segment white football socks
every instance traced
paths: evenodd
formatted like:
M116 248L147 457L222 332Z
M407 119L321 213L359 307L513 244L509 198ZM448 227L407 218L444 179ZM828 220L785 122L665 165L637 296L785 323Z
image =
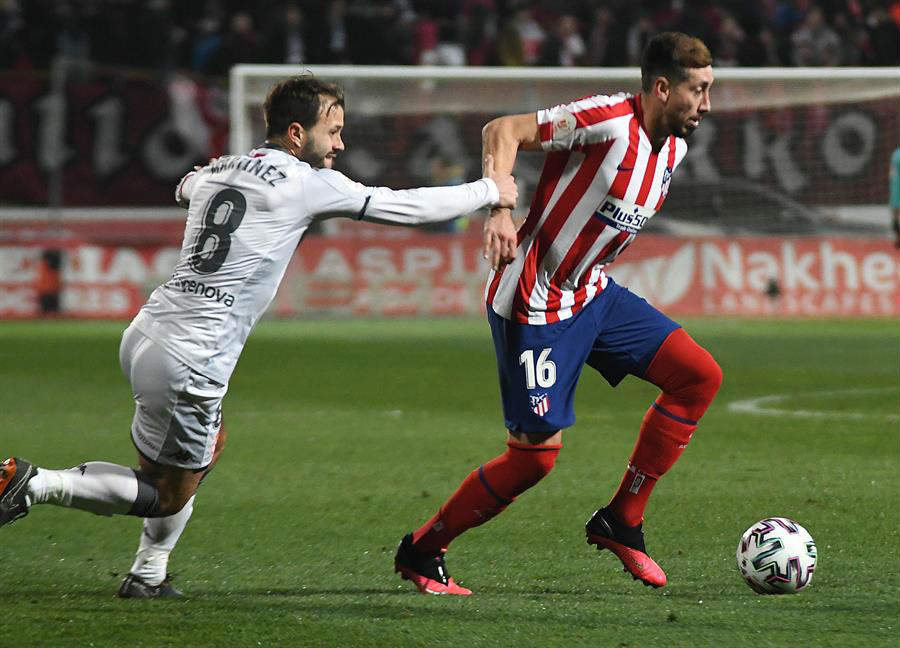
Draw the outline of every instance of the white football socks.
M169 516L156 518L145 518L139 546L134 563L130 569L130 573L139 577L150 585L158 585L165 579L170 554L186 526L192 514L195 496L192 496L185 505L180 512Z
M130 512L138 497L139 485L133 469L106 462L90 462L64 470L51 470L40 468L27 484L27 497L29 505L46 503L85 510L101 515L126 514ZM193 512L194 495L179 512L170 516L154 518L144 518L143 529L136 557L130 572L151 585L157 585L165 579L169 556L186 526Z
M49 470L38 467L36 475L29 480L27 496L30 505L46 503L85 510L101 515L125 514L130 511L138 495L138 482L134 470L120 465L104 462L88 462L76 467L64 470Z

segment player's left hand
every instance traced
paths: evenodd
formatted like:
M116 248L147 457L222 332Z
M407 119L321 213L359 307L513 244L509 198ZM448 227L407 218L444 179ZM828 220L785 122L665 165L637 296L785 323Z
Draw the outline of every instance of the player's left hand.
M494 208L484 225L483 242L483 258L487 260L495 271L499 271L504 266L514 260L518 244L517 237L517 231L512 219L511 210L504 208Z

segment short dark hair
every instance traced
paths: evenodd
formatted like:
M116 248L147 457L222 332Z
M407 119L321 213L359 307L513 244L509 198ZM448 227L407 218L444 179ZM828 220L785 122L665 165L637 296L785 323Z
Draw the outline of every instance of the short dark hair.
M712 64L712 57L706 45L699 38L678 32L664 32L651 37L643 52L641 64L642 88L646 93L652 89L653 82L657 77L662 76L668 79L670 83L676 84L688 78L687 68L703 68Z
M322 81L308 74L289 78L275 84L269 91L264 106L264 115L266 126L266 136L270 137L283 134L291 123L297 122L305 129L310 129L317 123L323 102L322 96L334 98L334 104L344 107L344 98L342 89L335 84Z

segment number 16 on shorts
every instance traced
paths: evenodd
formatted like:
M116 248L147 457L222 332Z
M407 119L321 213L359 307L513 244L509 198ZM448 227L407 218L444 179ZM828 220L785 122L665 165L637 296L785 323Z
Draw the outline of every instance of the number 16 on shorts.
M526 387L530 390L534 389L539 386L543 388L548 388L553 386L556 381L556 364L548 358L553 348L545 348L540 351L536 364L534 357L535 351L530 349L523 352L519 357L519 364L525 366L526 382Z
M553 348L545 348L540 351L535 363L535 351L530 349L523 352L519 358L519 364L524 366L526 386L529 391L538 388L550 388L556 383L556 366L554 362L548 359ZM539 416L546 414L550 408L549 393L529 394L531 408L533 412Z

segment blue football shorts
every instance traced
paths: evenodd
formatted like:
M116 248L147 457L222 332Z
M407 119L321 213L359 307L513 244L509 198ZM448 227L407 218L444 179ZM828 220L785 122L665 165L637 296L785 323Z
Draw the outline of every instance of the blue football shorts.
M545 325L523 324L500 317L488 305L488 316L496 352L504 416L507 429L514 432L549 433L569 427L575 422L573 401L576 386L584 364L594 368L614 387L629 374L642 377L663 341L680 326L640 297L609 279L605 289L571 318Z

